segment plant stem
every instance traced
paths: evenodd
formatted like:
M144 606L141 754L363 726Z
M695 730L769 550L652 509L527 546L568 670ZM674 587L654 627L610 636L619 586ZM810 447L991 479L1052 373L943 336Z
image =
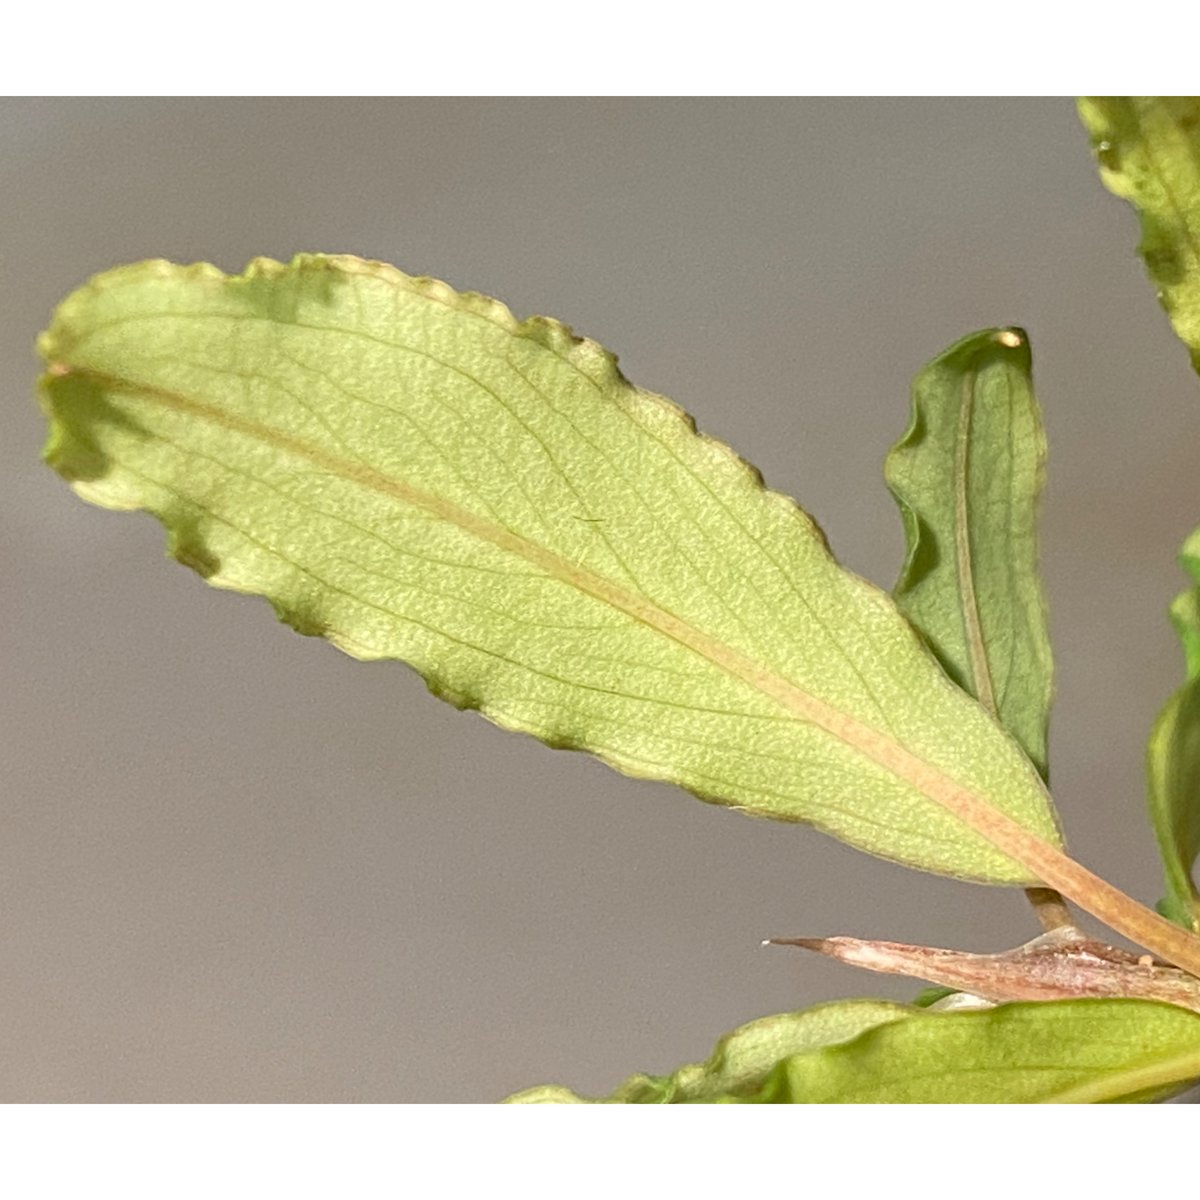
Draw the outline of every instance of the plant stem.
M1031 834L1005 814L993 809L976 826L979 832L1000 849L1024 864L1042 881L1114 930L1145 949L1194 976L1200 977L1200 938L1178 926L1141 904L1052 845Z

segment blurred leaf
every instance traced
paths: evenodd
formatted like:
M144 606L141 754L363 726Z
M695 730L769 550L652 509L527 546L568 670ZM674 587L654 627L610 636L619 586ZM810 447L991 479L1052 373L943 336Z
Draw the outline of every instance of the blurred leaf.
M948 680L885 594L837 566L812 520L667 401L629 385L610 354L545 317L519 322L498 302L351 257L300 256L290 267L259 259L240 277L153 261L105 273L64 301L39 346L48 366L42 393L52 426L45 457L87 500L114 509L149 509L168 527L170 552L221 587L268 596L282 619L361 658L404 658L442 698L557 746L588 750L630 775L673 781L708 799L773 819L810 822L855 846L915 867L985 882L1036 883L1031 870L995 847L998 838L1045 863L1060 840L1051 804L1035 771L982 709Z
M786 1057L849 1041L869 1029L888 1022L907 1018L914 1010L893 1002L866 999L831 1002L796 1012L765 1017L742 1026L721 1038L707 1062L687 1065L666 1076L634 1075L627 1080L605 1101L609 1103L681 1103L707 1101L757 1093L774 1067ZM588 1103L567 1088L550 1085L525 1090L509 1098L509 1103Z
M1200 1014L1149 1000L1088 999L1002 1005L996 1008L954 1012L902 1009L890 1020L875 1021L857 1035L786 1051L767 1073L757 1058L753 1070L729 1072L738 1086L726 1086L715 1064L736 1057L739 1031L724 1040L710 1064L683 1069L689 1089L661 1085L650 1091L635 1076L608 1099L610 1103L752 1102L767 1103L991 1103L1146 1101L1172 1096L1200 1076ZM544 1087L511 1098L518 1102L577 1103L582 1099L566 1089ZM794 1021L806 1014L792 1014L777 1021Z
M1089 132L1106 187L1135 206L1142 225L1141 255L1176 332L1191 352L1193 365L1200 371L1200 97L1099 97L1080 100L1080 114ZM1175 599L1170 615L1184 647L1188 681L1169 699L1151 731L1147 754L1149 807L1164 866L1167 894L1159 906L1164 915L1195 932L1200 932L1200 897L1191 874L1200 851L1200 588L1193 587ZM1200 529L1184 547L1182 562L1200 584Z
M997 716L1045 777L1048 715L1052 692L1052 660L1038 569L1036 514L1044 474L1045 438L1032 385L1028 339L1020 329L990 329L965 338L934 359L915 379L910 427L887 457L886 480L902 511L908 548L906 560L893 594L901 609L924 636L951 677Z
M1079 113L1089 133L1104 185L1137 208L1143 232L1139 248L1159 297L1177 333L1191 352L1193 364L1200 370L1200 97L1090 97L1079 100Z
M1200 674L1200 587L1193 587L1180 594L1171 605L1170 618L1184 648L1187 676L1193 678ZM1181 561L1194 577L1200 580L1200 529L1188 539L1181 555Z

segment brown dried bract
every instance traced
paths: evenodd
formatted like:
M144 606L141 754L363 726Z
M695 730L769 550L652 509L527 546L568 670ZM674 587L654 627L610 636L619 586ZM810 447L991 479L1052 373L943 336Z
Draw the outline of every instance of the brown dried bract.
M905 975L972 994L990 1001L1049 1000L1089 997L1149 999L1161 1001L1200 1012L1200 979L1145 955L1141 957L1092 938L1071 926L1044 934L1015 949L998 954L979 954L891 942L841 937L809 939L770 939L770 944L799 946L875 972Z

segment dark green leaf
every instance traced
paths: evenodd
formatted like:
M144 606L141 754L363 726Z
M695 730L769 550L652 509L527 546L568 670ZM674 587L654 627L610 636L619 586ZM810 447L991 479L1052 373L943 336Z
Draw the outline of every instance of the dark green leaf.
M911 425L889 455L884 473L903 515L908 555L893 594L901 609L930 644L950 676L1000 719L1045 777L1048 715L1052 691L1052 661L1038 570L1036 514L1044 474L1045 436L1032 386L1028 340L1020 329L992 329L966 337L931 362L914 380Z

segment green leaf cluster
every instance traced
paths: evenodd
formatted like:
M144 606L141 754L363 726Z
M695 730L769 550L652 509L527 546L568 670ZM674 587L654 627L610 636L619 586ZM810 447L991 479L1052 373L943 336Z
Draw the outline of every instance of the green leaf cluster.
M407 661L439 697L557 747L586 750L627 774L666 781L750 815L811 824L862 850L919 869L997 885L1072 884L1115 929L1167 933L1196 945L1152 913L1120 925L1127 899L1067 858L1045 783L1052 666L1037 560L1036 518L1047 453L1024 331L1000 326L957 341L916 377L910 425L885 464L907 537L906 562L891 596L838 566L814 521L671 403L628 382L610 353L550 318L517 319L498 301L350 256L301 255L288 265L257 259L240 276L153 260L103 273L65 300L38 345L46 364L40 395L51 426L44 457L85 499L109 509L145 509L165 525L170 553L216 586L267 597L282 621L360 658ZM1128 998L1072 1000L949 1013L864 999L765 1018L727 1034L707 1062L626 1080L607 1103L1099 1101L1160 1098L1200 1075L1200 1014ZM1107 186L1139 208L1146 264L1176 329L1200 366L1200 100L1107 97L1080 102ZM1191 872L1200 850L1200 530L1183 551L1196 585L1171 609L1187 658L1187 680L1158 718L1148 752L1150 808L1168 879L1164 913L1200 933L1200 899ZM521 1103L580 1102L567 1088L540 1087L512 1098Z

